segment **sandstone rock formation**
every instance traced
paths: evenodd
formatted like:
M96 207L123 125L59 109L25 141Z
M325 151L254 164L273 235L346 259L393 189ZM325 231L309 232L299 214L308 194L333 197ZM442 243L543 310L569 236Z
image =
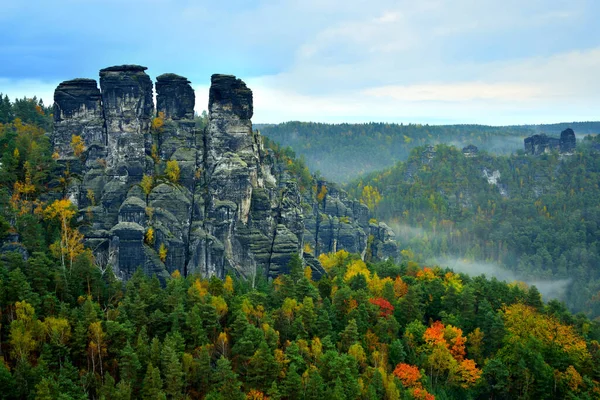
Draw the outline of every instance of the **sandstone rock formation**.
M151 121L154 116L153 85L148 75L144 71L148 68L134 65L124 65L105 68L100 71L100 83L107 136L107 163L109 174L128 177L141 178L145 169L145 140L149 134Z
M475 146L471 144L469 146L463 147L462 152L465 157L470 158L475 157L477 156L479 151L478 147Z
M574 151L576 147L576 139L574 131L570 128L567 129L561 132L560 141L560 153L568 153Z
M570 128L567 129L561 132L560 138L549 137L544 134L537 134L524 139L524 147L527 154L538 155L550 152L554 150L558 151L561 153L569 153L576 149L576 139L574 131Z
M205 276L233 273L249 278L262 274L272 277L285 272L293 254L298 253L312 269L315 277L324 273L317 259L318 254L342 249L381 258L396 257L397 250L392 231L385 224L372 222L367 208L327 181L316 182L317 189L327 188L319 198L311 191L300 192L296 183L265 149L261 135L252 129L253 104L251 91L244 82L231 75L212 75L209 97L209 121L206 129L197 129L194 119L194 91L186 78L173 74L160 75L156 81L157 107L153 104L152 82L142 66L124 65L100 70L100 92L92 79L61 82L55 93L55 126L53 136L54 148L67 172L77 168L78 177L71 179L67 194L81 209L82 230L99 263L111 266L118 277L126 281L139 268L164 280L177 269L184 274L200 273ZM173 182L165 176L166 164L176 161L180 171L179 182ZM73 135L81 135L86 149L79 157L75 156L70 144ZM140 185L143 175L151 178L151 185ZM148 231L152 230L152 240L148 240ZM161 124L151 124L156 117Z
M92 153L94 158L100 158L104 156L106 143L106 132L104 126L104 116L100 91L95 80L90 79L74 79L60 84L57 88L54 95L54 128L53 143L54 149L62 159L74 158L73 150L71 143L73 135L81 136L84 141Z

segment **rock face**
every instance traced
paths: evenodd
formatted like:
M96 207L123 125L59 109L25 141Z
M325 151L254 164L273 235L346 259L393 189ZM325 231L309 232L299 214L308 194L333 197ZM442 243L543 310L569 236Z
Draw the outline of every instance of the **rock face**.
M149 132L152 118L154 117L153 86L152 81L144 71L148 68L134 65L123 65L106 68L100 71L100 83L107 135L107 164L110 174L121 176L131 176L135 178L141 178L145 168L145 139Z
M560 138L553 138L543 134L537 134L524 139L524 147L527 154L538 155L556 150L562 153L570 153L576 148L576 138L574 132L570 127L562 132Z
M74 158L74 152L71 143L73 135L80 135L93 159L104 157L106 141L106 132L104 128L104 117L100 91L95 80L90 79L76 79L63 82L57 87L54 96L54 125L53 146L60 159L69 159Z
M568 153L574 151L576 146L576 139L574 131L570 128L568 128L561 132L560 141L560 153Z
M184 119L194 119L195 94L187 79L178 75L169 73L158 76L156 81L157 101L157 111L164 113L165 117L175 120Z
M302 193L283 167L264 149L261 135L252 129L253 104L251 91L244 82L231 75L212 75L209 97L209 122L205 129L197 129L194 119L194 91L186 78L173 74L160 75L156 82L157 108L155 113L152 97L152 82L142 66L124 65L100 70L100 93L94 80L76 80L64 82L56 89L54 144L59 160L67 166L79 165L81 180L73 179L68 192L81 209L82 229L99 262L112 265L115 275L126 281L139 268L164 280L177 269L185 275L195 273L222 277L228 272L251 279L259 274L274 277L285 272L293 254L299 254L312 269L315 278L324 273L316 257L321 253L343 249L378 258L396 257L397 249L391 229L384 224L372 222L367 208L328 182L317 181L319 197L309 191ZM82 131L86 151L79 158L75 157L70 144L72 135ZM178 182L169 181L165 173L166 165L175 161L181 172ZM152 184L143 188L140 184L143 174L152 178Z

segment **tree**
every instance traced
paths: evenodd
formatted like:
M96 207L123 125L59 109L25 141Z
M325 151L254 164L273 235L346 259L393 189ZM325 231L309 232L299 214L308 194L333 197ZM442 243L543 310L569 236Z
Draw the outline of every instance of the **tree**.
M58 363L62 366L64 359L69 353L67 345L71 335L71 327L68 320L64 318L47 317L43 323L46 335L51 346L55 348L58 355Z
M151 363L149 363L143 383L142 388L142 398L147 400L162 399L166 400L166 396L162 389L163 387L163 383L160 374L160 370Z
M244 394L241 390L241 383L238 379L238 375L232 371L230 361L222 356L217 362L216 369L213 377L214 381L215 390L222 395L224 400L242 400L245 398Z
M154 231L155 230L151 227L148 227L148 228L145 233L144 239L145 243L149 245L153 245L155 240ZM166 260L166 255L165 258Z
M263 340L254 354L248 362L247 375L246 381L253 387L260 390L265 391L270 387L271 382L273 382L277 375L278 369L273 355L266 342Z
M377 188L369 185L363 187L361 198L361 202L367 206L371 211L374 211L376 207L382 199L382 197Z
M167 255L167 248L164 243L161 243L158 254L161 261L162 262L164 263L166 261Z
M175 184L179 182L180 176L180 168L178 162L175 160L168 160L167 163L165 171L166 176L169 181Z
M72 228L70 224L77 211L75 206L67 199L64 199L55 201L44 210L45 218L51 220L59 221L61 234L60 240L51 245L51 249L54 255L61 260L62 266L66 273L67 261L69 272L72 270L74 259L84 252L83 239L83 235L76 229Z
M130 382L134 384L137 382L139 371L141 370L142 366L139 360L139 358L136 352L133 348L128 341L127 344L120 353L119 368L119 374L121 379Z
M183 380L183 376L182 365L174 349L165 344L163 348L164 380L165 394L171 399L180 398L184 383Z
M528 289L527 294L527 296L525 302L528 305L534 308L539 311L543 310L543 306L542 297L539 291L535 285L533 285Z
M31 305L24 301L20 302L15 303L16 318L10 325L10 343L12 356L16 359L21 362L27 361L30 355L39 345L38 338L43 330L43 326L35 317L35 310Z
M165 119L165 113L161 111L162 112L158 112L158 115L152 120L151 129L152 133L156 135L157 135L163 132Z
M418 368L414 366L405 363L401 363L396 366L393 372L394 375L399 378L403 385L407 388L421 387L421 374Z
M83 138L79 135L72 135L70 144L74 154L76 158L77 157L81 157L83 153L85 150L85 144Z
M148 202L148 198L154 186L154 179L152 175L148 175L144 174L141 181L140 186L142 190L146 197L146 203Z
M88 330L89 343L88 346L88 353L92 366L92 372L96 372L97 367L101 376L104 374L103 367L103 357L106 357L107 353L107 345L105 341L105 334L102 328L101 321L90 323Z

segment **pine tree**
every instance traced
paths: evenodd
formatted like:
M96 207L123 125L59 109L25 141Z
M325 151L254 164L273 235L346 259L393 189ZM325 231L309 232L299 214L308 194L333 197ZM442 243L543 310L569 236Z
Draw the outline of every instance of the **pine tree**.
M317 333L319 337L324 337L330 335L332 332L332 324L329 314L323 306L318 312L318 317L316 323L316 327Z
M167 351L166 357L167 357L164 370L164 386L166 395L171 399L177 399L182 397L183 381L183 374L181 362L174 351L170 350L163 350L163 352ZM170 348L165 346L165 349L169 349Z
M539 291L535 285L532 285L528 290L526 295L525 304L535 308L537 310L542 310L543 306L542 297Z
M133 348L128 341L126 345L120 353L119 368L119 374L121 379L136 384L138 377L139 372L141 369L141 364L136 353Z
M145 377L143 381L142 389L141 393L143 399L147 400L162 399L166 399L166 395L163 391L163 382L160 375L160 370L152 365L152 362L148 366Z
M220 393L224 400L244 400L245 396L241 389L241 383L238 379L238 375L232 371L230 361L222 356L217 362L216 369L213 376L215 390Z
M296 371L296 368L292 367L288 371L282 383L282 391L284 396L288 399L293 400L297 400L302 398L303 396L302 380L300 376Z
M347 351L350 347L350 346L358 341L359 337L358 329L357 324L355 319L351 319L344 330L340 335L340 340L343 351Z
M317 370L315 369L310 371L308 382L306 386L304 397L305 400L323 400L325 393L325 385L323 379Z
M274 357L266 342L263 339L258 349L250 359L248 364L246 380L250 386L265 392L269 387L271 382L276 378L278 371L277 365Z

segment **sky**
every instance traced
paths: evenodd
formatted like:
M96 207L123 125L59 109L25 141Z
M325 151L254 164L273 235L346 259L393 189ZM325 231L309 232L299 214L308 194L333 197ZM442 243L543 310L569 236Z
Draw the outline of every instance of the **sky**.
M188 77L196 92L196 111L206 110L211 73L229 73L243 79L254 92L254 123L274 123L292 120L328 122L476 123L497 125L600 120L600 0L294 0L260 1L240 0L218 1L191 0L2 0L0 27L0 91L12 98L35 95L52 104L53 92L59 82L78 77L98 78L98 70L110 65L137 64L148 66L147 72L152 78L169 71Z

